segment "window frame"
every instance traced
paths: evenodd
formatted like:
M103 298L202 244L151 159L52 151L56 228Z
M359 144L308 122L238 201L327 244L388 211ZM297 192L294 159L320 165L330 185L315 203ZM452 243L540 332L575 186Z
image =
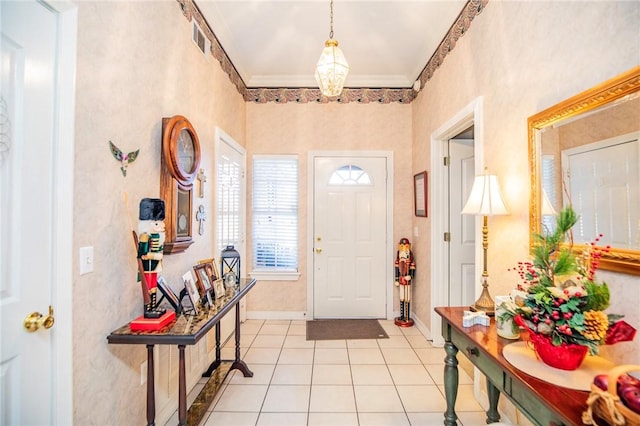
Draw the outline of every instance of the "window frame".
M299 213L300 205L299 201L300 177L300 165L299 156L294 154L289 155L267 154L257 154L252 156L252 185L251 192L252 196L251 209L251 248L252 252L251 269L249 275L253 278L264 281L295 281L299 279L300 275L300 250L299 246L300 218ZM295 268L285 267L261 267L256 264L257 260L256 246L257 242L255 217L257 210L255 206L256 199L255 195L256 187L256 162L261 160L276 161L280 160L285 161L295 161L296 168L295 191L295 209L296 227L294 235L296 235L295 248Z

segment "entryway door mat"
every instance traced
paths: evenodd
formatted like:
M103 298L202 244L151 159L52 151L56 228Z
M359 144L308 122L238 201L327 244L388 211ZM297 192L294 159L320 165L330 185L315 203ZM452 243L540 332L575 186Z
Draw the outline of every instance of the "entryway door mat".
M380 324L377 319L321 319L306 322L306 340L335 340L368 339L377 339L388 338L387 334Z

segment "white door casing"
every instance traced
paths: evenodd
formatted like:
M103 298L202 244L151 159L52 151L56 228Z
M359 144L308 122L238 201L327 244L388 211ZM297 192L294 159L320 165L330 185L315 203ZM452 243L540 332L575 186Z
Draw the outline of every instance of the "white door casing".
M219 254L228 245L234 245L240 256L241 273L244 278L248 276L249 265L246 261L246 231L245 227L246 219L246 150L220 128L216 128L216 169L215 184L216 204L215 208L216 218L215 246ZM246 299L242 299L239 303L242 321L246 320ZM220 257L216 258L218 268L220 268ZM232 318L232 314L226 317Z
M74 113L77 13L76 5L66 2L47 4L32 2L1 2L2 21L2 80L0 116L0 308L2 339L0 364L1 424L72 424L72 333L71 318L72 296L72 270L73 166L68 163L74 152ZM55 323L52 328L28 333L23 326L24 319L31 311L47 314L50 304L54 310Z
M449 155L450 159L449 172L449 216L451 237L449 246L450 262L450 278L448 306L461 306L474 304L475 299L475 245L476 241L475 222L475 217L461 214L462 209L470 193L475 175L474 152L474 140L450 139L449 144Z
M430 273L431 291L431 318L428 338L432 339L434 346L444 346L444 340L441 334L441 318L432 308L447 305L448 301L449 281L449 250L443 236L449 229L448 225L449 213L449 195L446 183L448 179L446 169L443 165L443 159L447 154L447 145L449 140L471 126L474 125L474 161L476 170L481 170L483 162L483 140L482 97L478 97L453 116L431 134L431 158L430 163L431 171L430 196L431 228L431 269ZM482 271L482 248L480 244L476 244L475 251L475 298L480 294L480 278ZM478 234L482 230L476 217L476 241L479 241Z
M393 255L390 249L390 208L392 201L389 178L391 159L390 153L377 153L359 152L355 153L310 153L310 181L313 185L310 198L310 209L313 213L310 223L309 245L311 252L309 266L310 285L308 306L310 318L390 318L392 314L391 306L393 281L392 275ZM345 166L354 166L351 171L359 169L368 176L370 181L358 184L338 181L331 182L332 176L348 176Z

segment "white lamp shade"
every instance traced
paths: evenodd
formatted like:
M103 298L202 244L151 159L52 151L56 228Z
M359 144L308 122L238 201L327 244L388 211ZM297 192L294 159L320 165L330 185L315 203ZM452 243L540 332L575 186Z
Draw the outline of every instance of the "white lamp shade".
M325 42L325 47L322 52L318 61L315 74L315 78L323 95L331 97L340 95L349 71L349 66L341 50L338 46L337 40L330 39Z
M509 214L505 205L498 182L497 176L486 174L475 177L471 192L467 201L461 213L485 216L502 215Z

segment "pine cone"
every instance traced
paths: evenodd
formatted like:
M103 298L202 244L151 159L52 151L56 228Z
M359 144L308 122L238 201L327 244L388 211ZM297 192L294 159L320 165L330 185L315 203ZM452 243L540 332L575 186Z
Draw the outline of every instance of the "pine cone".
M592 311L594 310L584 312L584 319L585 330L580 333L587 339L594 341L600 341L605 338L609 324L607 315L601 311Z

